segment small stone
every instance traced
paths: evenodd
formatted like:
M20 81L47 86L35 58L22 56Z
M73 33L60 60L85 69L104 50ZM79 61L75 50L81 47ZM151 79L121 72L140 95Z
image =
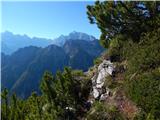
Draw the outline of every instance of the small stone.
M103 93L100 97L100 101L103 101L107 99L108 95L106 92L104 95Z

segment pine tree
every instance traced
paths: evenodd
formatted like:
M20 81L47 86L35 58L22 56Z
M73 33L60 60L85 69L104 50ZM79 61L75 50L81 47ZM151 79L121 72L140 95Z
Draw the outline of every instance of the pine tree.
M17 110L18 105L17 104L17 99L16 94L13 94L11 100L11 108L10 106L11 112L11 120L17 120L18 119Z
M139 42L141 34L145 32L148 32L153 30L159 28L160 24L160 8L159 10L160 2L158 1L151 2L137 1L111 1L105 1L101 2L96 0L95 5L91 5L87 6L88 12L87 10L88 17L90 21L91 24L97 24L98 27L101 31L101 35L100 37L101 43L104 47L108 47L111 40L111 39L117 35L122 34L127 35L128 39L130 36L135 42Z
M2 117L2 120L8 120L9 118L9 113L8 100L8 90L6 88L2 91L1 95L2 99L2 107L1 105L2 109L2 115L1 113Z

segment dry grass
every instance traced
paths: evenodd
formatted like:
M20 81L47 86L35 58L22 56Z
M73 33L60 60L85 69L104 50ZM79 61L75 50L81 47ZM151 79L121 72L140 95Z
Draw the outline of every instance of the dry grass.
M131 120L133 120L135 116L138 112L139 110L137 106L130 100L126 97L124 92L122 91L124 90L121 90L117 91L117 92L115 96L115 101L118 108L121 113L123 114L124 118Z

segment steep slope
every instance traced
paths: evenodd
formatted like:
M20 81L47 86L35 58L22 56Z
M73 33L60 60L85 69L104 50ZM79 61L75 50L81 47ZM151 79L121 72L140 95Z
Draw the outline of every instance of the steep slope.
M70 40L66 41L66 42L63 47L66 53L70 57L69 66L70 66L74 69L81 69L85 71L88 69L88 66L92 66L93 64L93 59L94 59L99 55L100 55L101 52L102 54L103 49L99 44L97 40L92 41L78 40Z
M80 49L81 49L85 51L89 54L93 56L97 56L101 54L101 52L105 49L101 47L98 40L88 41L81 39L83 40L75 40L77 39L73 40L71 39L67 41L66 42L63 47L65 49L66 53L74 52L73 49L77 49L75 48Z
M2 52L1 55L1 68L3 68L8 64L9 60L8 57L9 59L9 55L7 55Z
M14 85L11 90L12 92L16 92L18 96L24 98L27 96L29 96L32 91L39 91L39 83L41 79L44 72L47 71L51 71L54 73L58 70L62 70L64 66L68 64L68 57L65 53L63 49L54 45L51 45L41 50L37 53L37 55L28 66L26 70L21 74L19 78Z
M99 58L99 63L92 68L88 73L89 73L92 79L92 84L93 88L92 95L89 99L93 104L89 112L88 111L88 116L89 120L92 120L98 116L99 120L108 118L108 116L113 119L119 119L120 116L122 120L134 120L132 119L141 120L159 120L160 116L160 91L159 87L160 83L160 56L159 52L160 48L159 43L160 45L160 29L155 29L154 31L146 33L145 35L141 36L140 43L134 42L125 36L118 36L110 42L110 46L107 53L105 53L103 57ZM109 75L107 72L110 66L106 60L110 60L111 63L115 66L113 74Z
M134 102L130 100L124 91L124 89L123 87L125 83L124 79L125 65L123 62L118 64L114 62L111 62L111 59L104 57L105 56L109 54L104 53L104 56L99 58L100 60L99 64L95 64L87 73L89 73L86 75L90 76L92 83L92 90L88 101L92 104L92 106L87 114L87 119L91 120L95 118L98 113L98 120L109 118L112 120L113 119L125 120L127 119L131 120L138 114L139 110L139 109Z
M3 76L1 76L2 80L2 88L5 87L9 89L10 89L15 82L16 82L19 77L27 68L27 67L37 54L37 53L41 48L30 46L31 47L22 48L17 51L10 56L9 56L2 54L2 59L1 57L2 64L1 73L2 71L1 75Z

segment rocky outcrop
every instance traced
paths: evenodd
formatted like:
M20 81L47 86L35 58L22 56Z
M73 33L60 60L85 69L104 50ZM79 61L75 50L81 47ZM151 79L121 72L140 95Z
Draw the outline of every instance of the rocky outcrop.
M110 92L109 89L104 87L104 83L107 76L109 76L113 74L115 68L113 64L110 60L105 60L98 66L98 70L97 71L92 78L92 87L93 91L92 92L93 96L95 99L104 100L107 98Z
M126 95L124 90L122 86L124 83L124 73L126 69L126 61L121 62L117 62L115 65L109 60L104 59L106 58L102 58L103 60L99 65L95 65L91 70L90 74L92 82L92 91L89 100L91 104L92 105L95 100L97 100L101 102L102 104L103 105L107 107L107 109L114 107L116 108L118 112L123 114L124 118L131 120L135 117L140 110L139 109ZM98 111L96 111L96 107L93 105L90 109L91 112L88 114L94 114ZM133 76L134 78L134 75ZM106 87L107 86L109 87ZM107 115L107 112L106 113Z

